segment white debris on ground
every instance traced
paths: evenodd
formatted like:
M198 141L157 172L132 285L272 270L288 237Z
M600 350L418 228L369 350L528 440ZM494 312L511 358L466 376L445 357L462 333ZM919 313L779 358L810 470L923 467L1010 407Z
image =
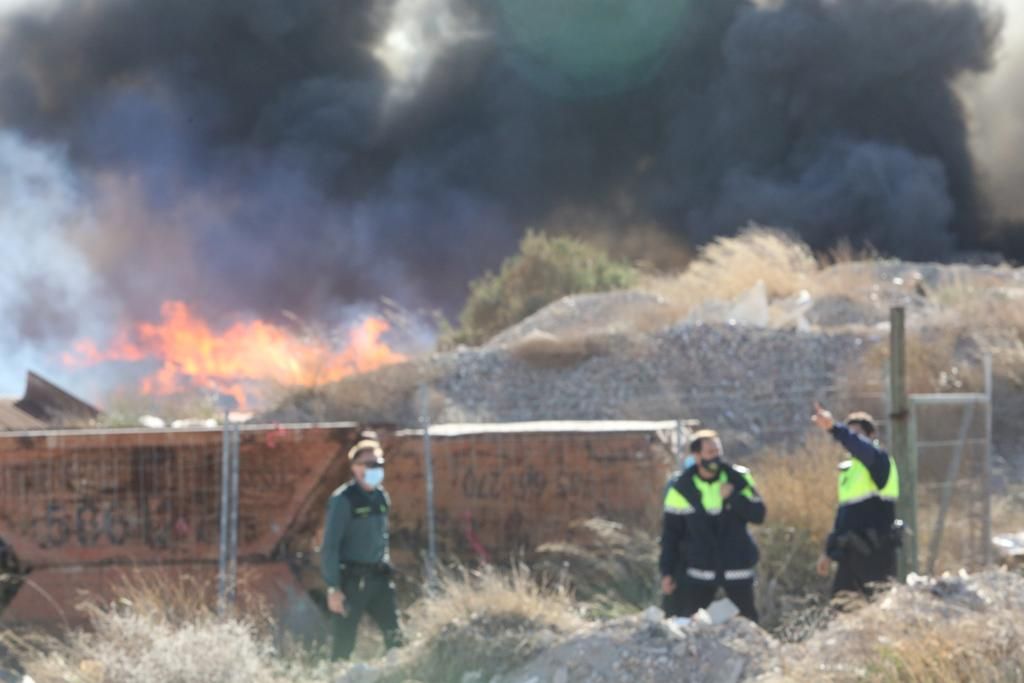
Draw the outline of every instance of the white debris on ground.
M639 291L615 291L611 292L571 295L558 300L495 336L485 346L489 348L506 347L529 338L532 334L543 333L557 337L566 338L582 335L627 333L635 329L641 321L655 319L668 321L672 311L666 301L660 296Z
M1018 533L995 535L992 540L993 547L998 556L1001 563L1013 566L1019 566L1024 565L1024 532Z
M720 623L703 623L712 620L710 616L691 620L665 620L660 610L653 608L641 614L596 625L586 631L572 635L516 671L492 679L491 683L547 683L551 681L571 681L583 683L608 683L622 681L637 683L684 682L733 683L761 674L777 666L777 644L771 636L747 620L730 616L733 612L723 605L714 609L727 617Z

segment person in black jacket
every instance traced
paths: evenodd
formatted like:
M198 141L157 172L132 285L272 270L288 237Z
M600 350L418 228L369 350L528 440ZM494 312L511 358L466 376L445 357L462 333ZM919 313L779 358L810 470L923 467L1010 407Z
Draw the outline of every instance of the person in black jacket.
M833 594L843 591L859 592L870 596L872 585L895 578L897 571L897 550L900 545L900 525L896 519L896 505L899 495L898 471L894 459L878 446L874 419L866 412L851 413L844 424L836 422L830 412L815 403L812 421L829 434L853 457L839 464L838 505L833 531L829 534L824 552L818 560L817 570L820 575L827 577L832 560L839 562L832 590Z
M685 595L685 549L682 543L682 536L676 535L681 541L671 548L662 545L662 552L660 560L663 567L662 594L662 609L667 617L683 616L686 612ZM664 490L662 496L663 501L668 495L669 491L679 480L685 470L695 463L695 457L690 453L682 463L679 470L673 473ZM670 577L672 581L665 581Z
M753 621L758 620L753 587L759 552L747 529L747 523L761 524L765 517L766 509L748 469L722 460L722 444L717 432L702 429L693 436L689 448L697 461L673 480L665 495L660 561L663 594L669 596L682 589L684 617L710 605L719 588L723 588L727 596L739 609L742 615ZM681 560L685 566L685 584L681 586L675 577L675 568Z

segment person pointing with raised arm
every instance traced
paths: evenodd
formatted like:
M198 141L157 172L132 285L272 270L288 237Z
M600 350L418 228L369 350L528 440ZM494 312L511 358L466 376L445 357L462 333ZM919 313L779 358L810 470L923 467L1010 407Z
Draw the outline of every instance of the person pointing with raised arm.
M832 436L852 457L839 465L838 488L838 505L833 531L829 534L824 552L818 560L817 569L820 575L827 576L833 560L839 563L831 593L851 591L869 595L873 584L893 579L897 572L897 550L901 544L901 523L896 520L895 507L899 494L899 479L895 460L878 445L874 419L866 412L852 412L843 424L835 421L831 413L815 402L812 422Z

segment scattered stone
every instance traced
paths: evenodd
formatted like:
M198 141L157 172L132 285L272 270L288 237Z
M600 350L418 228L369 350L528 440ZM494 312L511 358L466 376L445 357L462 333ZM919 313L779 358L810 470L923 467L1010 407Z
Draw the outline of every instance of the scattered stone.
M378 667L372 664L361 662L352 665L338 678L336 679L335 683L377 683L384 674L383 667Z
M642 616L648 623L653 623L657 624L662 622L665 617L664 612L659 608L655 606L652 606L643 611Z
M778 645L769 635L745 619L735 619L717 626L698 625L691 621L684 626L675 620L652 622L655 612L648 610L637 615L600 624L580 633L571 635L518 670L502 677L502 683L524 683L532 679L553 680L558 671L573 672L572 680L608 683L626 680L636 683L707 681L711 683L736 683L748 672L762 672L766 663L774 663L774 650Z
M992 542L993 547L1002 562L1012 566L1017 566L1024 565L1024 532L1011 534L1001 534L993 537Z
M706 613L710 618L710 623L713 625L721 624L739 615L740 611L732 601L727 598L723 598L713 602L707 609Z

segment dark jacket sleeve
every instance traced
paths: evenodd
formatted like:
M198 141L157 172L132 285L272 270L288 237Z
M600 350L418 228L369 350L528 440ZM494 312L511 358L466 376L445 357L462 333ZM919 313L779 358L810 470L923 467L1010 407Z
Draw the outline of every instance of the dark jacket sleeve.
M325 523L324 537L320 552L321 569L322 577L329 588L340 588L340 546L351 517L351 506L345 495L333 494L329 500Z
M730 510L738 517L746 522L754 524L762 524L766 516L766 507L755 489L751 489L753 493L753 498L748 498L739 491L735 491L725 503L726 509Z
M764 522L766 515L766 507L754 485L742 473L730 469L729 480L733 485L734 489L729 498L724 501L725 509L732 511L735 515L747 523L760 524Z
M675 575L678 569L682 567L685 560L683 553L683 545L686 535L686 516L678 514L663 513L663 521L659 562L659 568L662 576L670 576Z
M832 559L838 561L842 559L842 552L838 542L840 531L843 527L843 517L845 513L844 508L839 508L837 511L833 529L829 534L826 540L825 547L825 554Z
M855 458L863 463L871 473L873 479L880 487L884 485L889 475L889 458L887 453L881 449L872 441L851 431L844 425L836 423L831 430L832 437L837 441Z

